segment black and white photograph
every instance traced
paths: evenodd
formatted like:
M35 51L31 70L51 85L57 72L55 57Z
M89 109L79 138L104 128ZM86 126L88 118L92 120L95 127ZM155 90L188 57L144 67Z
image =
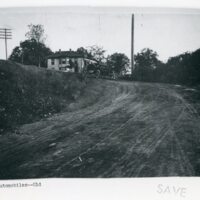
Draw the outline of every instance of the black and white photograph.
M0 8L0 180L7 180L45 178L121 178L156 177L200 177L200 9L170 9L95 7L55 6L53 7L32 7Z

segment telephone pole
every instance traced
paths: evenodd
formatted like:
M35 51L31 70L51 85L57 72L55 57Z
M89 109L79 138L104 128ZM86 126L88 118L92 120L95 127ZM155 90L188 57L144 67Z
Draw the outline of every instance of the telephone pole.
M8 56L7 51L7 41L8 39L12 39L12 34L11 29L4 28L0 28L0 39L4 39L5 41L5 47L6 61Z
M134 65L134 14L132 14L131 25L131 73L133 77Z

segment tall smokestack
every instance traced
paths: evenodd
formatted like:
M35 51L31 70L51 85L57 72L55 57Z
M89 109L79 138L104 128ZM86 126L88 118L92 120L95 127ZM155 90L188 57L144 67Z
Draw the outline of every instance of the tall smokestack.
M131 73L133 77L134 63L134 14L132 14L131 27Z

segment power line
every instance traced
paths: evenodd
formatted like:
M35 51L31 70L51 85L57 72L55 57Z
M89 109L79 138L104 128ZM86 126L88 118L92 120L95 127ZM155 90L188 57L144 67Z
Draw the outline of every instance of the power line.
M134 14L132 14L131 23L131 73L133 77L134 65L134 44L135 46L134 39Z
M12 30L7 28L0 28L0 39L4 39L5 41L5 47L6 59L7 61L7 41L8 39L12 39Z

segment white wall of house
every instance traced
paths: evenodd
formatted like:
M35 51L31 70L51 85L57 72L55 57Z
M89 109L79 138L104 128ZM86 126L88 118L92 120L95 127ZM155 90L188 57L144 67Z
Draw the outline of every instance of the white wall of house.
M83 72L82 71L84 67L84 58L78 58L77 60L79 71L79 72Z
M59 60L57 59L53 59L54 61L54 63L52 63L52 59L48 59L47 64L48 64L47 67L49 69L59 70Z
M52 58L54 59L49 58L47 61L47 65L48 63L47 67L48 69L57 70L63 70L59 68L62 68L63 66L63 68L67 66L68 64L69 66L69 60L71 59L73 63L74 62L77 61L78 65L79 72L81 72L84 66L84 58L67 58L68 57L64 58L60 58L62 59L56 58ZM68 69L68 70L65 71L74 71L74 69L71 70Z

